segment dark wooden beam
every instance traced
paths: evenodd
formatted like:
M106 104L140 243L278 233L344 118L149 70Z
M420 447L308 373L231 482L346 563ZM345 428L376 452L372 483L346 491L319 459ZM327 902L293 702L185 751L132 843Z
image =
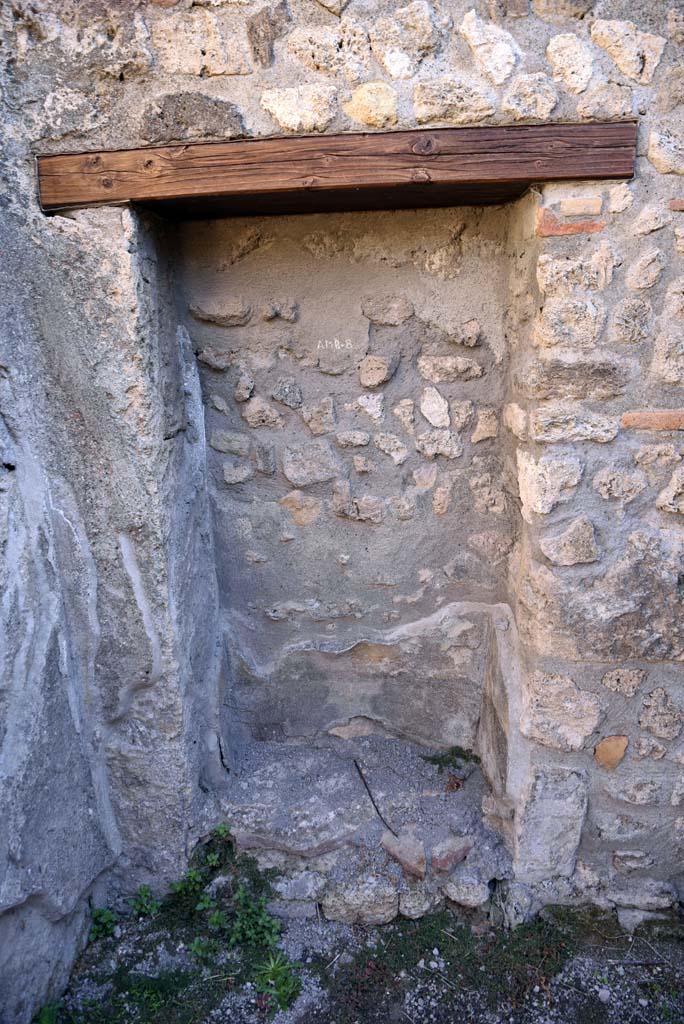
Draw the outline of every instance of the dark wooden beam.
M636 147L636 122L481 127L278 138L46 156L37 158L41 207L46 212L92 205L132 202L177 219L208 216L241 215L501 203L520 196L532 183L564 180L619 179L633 177Z

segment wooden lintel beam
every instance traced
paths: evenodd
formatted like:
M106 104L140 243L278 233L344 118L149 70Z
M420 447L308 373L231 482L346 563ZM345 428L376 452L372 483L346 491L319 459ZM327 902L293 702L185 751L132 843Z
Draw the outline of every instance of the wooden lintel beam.
M309 212L330 209L367 209L495 203L514 198L535 182L632 178L636 152L636 122L623 122L425 129L393 132L256 139L37 157L40 203L45 212L99 204L136 203L177 218L208 215Z

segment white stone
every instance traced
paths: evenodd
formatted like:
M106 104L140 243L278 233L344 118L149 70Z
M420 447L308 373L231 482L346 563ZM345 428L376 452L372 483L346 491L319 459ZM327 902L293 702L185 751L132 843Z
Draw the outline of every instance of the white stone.
M375 422L380 422L384 417L384 397L380 394L375 394L371 395L362 395L357 398L356 402L356 406Z
M628 270L626 276L626 285L633 290L645 290L654 286L658 281L666 265L666 260L662 252L656 248L652 248L641 254Z
M352 120L371 127L383 128L397 123L397 96L395 90L386 83L379 81L365 83L355 89L349 101L342 104L344 111Z
M588 441L604 444L613 440L618 434L618 423L615 418L596 413L584 412L579 408L558 403L548 403L543 406L537 407L531 412L529 420L529 436L534 441L552 444L565 442Z
M336 88L331 85L303 85L289 88L273 88L264 91L261 98L261 105L277 122L286 132L308 132L323 131L334 118L336 107Z
M592 77L593 71L593 56L590 48L575 35L570 33L565 33L552 37L547 47L546 54L552 67L554 80L562 83L567 91L573 94L580 94L586 89Z
M547 515L560 503L568 501L581 479L584 466L576 456L570 455L556 457L549 455L543 455L537 461L531 453L518 449L517 456L519 492L522 504L522 514L527 522L533 522L533 514Z
M154 20L152 30L152 43L159 69L162 73L173 75L215 76L220 75L244 75L252 73L252 66L247 52L246 39L243 34L232 30L222 31L219 19L211 12L196 7L189 11L182 11L166 14L163 18Z
M393 11L391 17L381 17L373 25L370 32L372 50L377 60L391 77L397 79L405 79L413 76L424 57L435 51L439 44L444 23L440 21L431 5L424 0L415 0L406 6Z
M474 360L466 357L456 356L420 355L417 361L418 370L421 376L435 384L442 383L451 383L461 380L467 381L481 377L484 372L483 367Z
M416 121L420 124L439 122L458 125L476 123L487 118L495 113L495 105L493 97L483 87L455 77L443 77L436 79L417 83L413 92L413 105Z
M627 86L619 83L607 82L590 89L579 99L577 106L577 115L584 120L591 120L602 119L606 120L626 118L633 116L633 97L632 90Z
M367 74L370 61L370 48L367 33L363 26L349 18L343 18L336 27L302 26L294 28L287 37L287 47L291 55L314 71L324 72L334 75L344 75L350 82L354 82Z
M540 882L556 876L570 877L575 869L576 857L588 804L587 785L584 773L560 767L539 767L532 768L524 786L515 820L515 867L517 880L528 882Z
M684 135L671 129L652 130L649 135L647 156L649 160L660 173L673 173L679 175L684 175Z
M297 488L330 480L340 475L340 465L338 459L333 450L327 442L310 442L310 443L286 448L283 454L283 472L287 479Z
M558 534L548 535L540 539L540 547L545 556L555 565L567 566L595 562L599 557L599 551L596 542L593 524L587 517L581 516L571 522L564 531Z
M674 472L668 484L659 494L656 500L656 506L659 510L684 515L684 468L678 467Z
M640 31L634 23L627 21L598 19L592 24L590 32L592 40L606 51L625 76L641 84L648 84L651 80L660 60L666 41L663 37Z
M639 235L646 235L660 230L671 223L672 217L663 203L659 204L648 204L641 209L634 223L633 228L634 232Z
M587 738L597 727L601 718L601 709L598 699L592 694L581 691L570 677L535 670L523 688L520 728L523 735L546 746L565 751L578 750L582 748Z
M459 30L468 43L480 71L488 77L496 85L502 85L513 71L520 51L513 37L506 31L490 23L485 22L477 16L475 10L471 10L464 17Z
M524 120L528 119L543 120L548 118L558 102L558 95L553 85L546 75L540 72L518 75L512 82L503 97L502 106L504 112L512 114L516 120Z
M426 387L422 393L420 403L420 410L425 419L434 427L442 428L449 427L450 423L449 406L448 402L435 387Z
M463 446L458 435L448 430L433 429L416 436L416 449L428 459L443 456L450 460L460 457L463 452Z
M375 447L380 451L390 456L395 465L401 465L408 457L409 453L408 449L403 443L400 438L393 434L385 433L380 433L374 439Z

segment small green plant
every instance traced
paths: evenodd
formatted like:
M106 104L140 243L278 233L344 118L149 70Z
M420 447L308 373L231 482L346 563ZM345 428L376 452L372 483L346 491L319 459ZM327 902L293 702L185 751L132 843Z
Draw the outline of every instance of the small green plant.
M218 839L225 839L229 837L230 833L230 829L226 823L221 823L214 829L213 833L214 837Z
M420 755L425 762L436 765L440 774L447 768L457 769L462 768L464 764L469 763L479 764L481 759L470 751L458 746L454 746L442 753L434 755Z
M180 896L189 896L198 893L202 888L204 884L204 877L201 871L197 869L190 868L181 880L172 884L171 888L174 893Z
M274 1003L272 1010L278 1009L285 1010L292 1004L299 994L301 987L301 981L299 975L293 965L280 953L270 954L266 961L258 965L255 971L255 986L258 992L269 997Z
M216 908L210 915L208 919L209 927L216 930L225 931L230 930L230 922L228 916L225 911Z
M148 885L141 885L133 898L129 901L131 909L134 915L138 917L152 917L160 910L160 903L153 896Z
M244 886L240 885L235 895L235 916L230 938L230 946L245 945L255 947L273 947L277 941L280 931L280 924L266 910L266 898L262 897L255 901L249 894Z
M203 963L212 963L220 951L220 945L216 940L203 937L195 937L188 948L192 955Z
M91 941L95 941L101 938L109 937L113 934L119 919L116 912L106 907L93 908L92 913L92 924L90 934Z
M216 852L209 852L206 856L205 861L206 865L210 868L214 868L218 866L220 862L220 855Z
M195 907L196 912L201 912L207 910L213 911L216 907L216 904L212 897L207 893L203 893Z
M34 1019L34 1024L58 1024L60 1010L60 1006L57 1002L44 1005Z

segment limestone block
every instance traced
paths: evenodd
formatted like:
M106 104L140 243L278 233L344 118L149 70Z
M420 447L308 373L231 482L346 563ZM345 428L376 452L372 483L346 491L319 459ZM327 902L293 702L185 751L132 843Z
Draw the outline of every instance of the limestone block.
M515 858L516 878L528 882L543 881L555 876L571 877L575 868L576 856L588 803L586 778L582 773L563 768L538 766L531 769L523 791L515 822Z
M592 291L603 291L613 278L614 269L622 264L622 257L613 243L607 240L598 246L592 254L582 259L570 256L553 256L547 253L540 255L537 267L537 280L541 291L547 294L555 294L569 291L577 287Z
M642 296L629 296L617 305L612 314L609 330L609 340L624 344L639 344L645 341L650 337L652 328L652 308L650 302Z
M355 430L343 431L336 434L336 441L342 448L353 447L361 447L370 444L371 435L365 431Z
M275 120L283 130L290 132L312 132L323 131L334 119L336 107L336 88L331 85L303 85L287 88L275 88L264 90L261 99L261 105Z
M510 33L493 24L485 22L477 16L475 11L471 10L464 17L459 29L460 33L466 40L472 52L479 70L488 77L495 85L502 85L513 71L520 52L517 44Z
M365 495L359 498L353 500L356 511L356 517L359 521L371 523L377 525L383 522L386 510L384 500L380 497L369 495Z
M674 471L668 484L659 494L656 500L656 506L659 510L673 513L684 514L684 468L680 467Z
M399 361L396 355L387 356L378 354L365 356L359 365L359 381L363 387L376 388L390 380L397 368Z
M420 410L422 415L433 427L442 428L448 428L450 425L449 404L436 387L426 387L422 393L420 403Z
M189 11L179 11L154 22L152 26L152 48L161 71L167 74L189 75L206 77L220 75L243 75L251 73L252 67L247 50L246 39L240 32L228 27L223 32L221 20L211 12L197 7Z
M602 302L589 296L585 298L574 296L553 296L547 299L535 323L534 340L535 344L546 347L559 345L580 348L593 348L603 328L605 320L605 310Z
M570 677L535 670L524 686L520 728L523 735L547 746L566 751L581 749L586 739L598 726L601 716L600 703L594 695L581 691Z
M660 60L666 41L663 37L640 31L634 23L627 21L598 19L592 24L590 32L592 40L606 51L625 76L641 84L648 84L651 80Z
M375 436L374 443L377 449L385 454L390 456L395 465L400 465L405 462L409 455L409 451L399 437L393 434L387 433L382 433Z
M344 110L351 119L361 124L377 128L383 128L396 124L397 120L397 98L395 90L386 83L379 81L365 83L355 89L349 101L342 104Z
M241 367L238 372L234 389L234 398L236 402L241 403L247 401L252 394L255 386L255 381L251 374L245 367Z
M470 477L467 484L473 496L475 511L482 513L492 513L500 515L506 512L506 496L500 479L489 472L485 472ZM474 459L474 463L478 460Z
M601 356L595 358L570 350L542 351L538 359L520 362L515 372L515 381L522 394L538 399L553 399L604 400L622 395L629 380L629 367L625 360L621 362Z
M228 462L224 462L222 468L223 481L228 485L234 485L244 483L253 477L254 473L252 466L248 463L239 463L234 461Z
M653 248L641 254L635 262L629 268L626 275L626 282L628 287L633 290L645 290L653 287L658 281L666 265L665 255L657 249Z
M271 397L276 401L292 409L296 409L301 407L303 402L302 394L300 386L294 378L280 378L271 392Z
M513 79L503 98L502 105L503 112L510 113L517 120L546 120L558 103L558 95L556 89L546 75L540 72L530 74L522 74Z
M617 120L634 116L632 91L628 86L612 82L607 82L590 89L579 100L577 106L577 115L584 120Z
M375 875L359 881L338 887L326 893L321 902L321 908L325 917L330 920L353 924L375 925L389 923L397 916L399 908L399 896L396 887L389 879Z
M546 49L546 55L552 67L554 80L562 83L566 90L573 94L581 94L587 87L592 78L593 70L593 56L590 48L575 35L571 33L564 33L552 37Z
M283 454L283 472L287 479L297 488L327 481L339 476L340 466L337 457L328 442L311 442L297 446L287 447Z
M389 325L396 326L404 322L412 316L414 311L413 304L403 295L383 295L366 296L362 303L362 312L371 322L377 325Z
M644 681L646 677L646 673L643 669L625 667L610 670L603 675L601 679L602 684L614 692L630 697L634 695L639 687Z
M640 211L633 225L633 231L638 235L646 235L660 230L672 222L672 217L664 204L646 204Z
M485 373L482 366L474 360L466 357L447 355L449 356L429 355L418 356L417 364L420 375L434 384L445 383L452 383L460 380L467 381L479 378Z
M370 419L376 423L382 422L384 415L384 396L380 394L367 395L365 394L360 396L356 399L355 406L367 415Z
M673 740L680 734L682 726L682 713L662 687L657 687L644 698L638 724L659 739Z
M587 517L581 516L572 521L562 533L544 536L540 541L540 547L545 556L555 565L567 566L594 562L601 556L596 542L593 524Z
M322 505L320 501L312 497L299 490L293 490L279 500L279 504L286 508L295 524L302 526L308 526L316 520L322 511Z
M483 440L496 438L498 434L498 416L495 408L482 408L478 410L476 424L470 439L471 443L476 444Z
M669 173L684 175L684 135L679 131L672 129L652 130L649 135L647 156L650 161L659 172L665 174Z
M570 455L556 457L544 454L537 461L532 454L519 449L517 453L518 477L519 492L522 504L522 514L527 522L532 522L534 513L542 515L548 514L560 503L568 501L581 479L584 466L578 457Z
M411 884L408 889L400 892L399 899L399 912L401 916L411 919L417 919L438 908L442 901L441 896L430 889L427 885Z
M194 91L190 92L173 92L157 97L145 107L140 127L142 137L146 142L155 143L216 138L223 139L239 136L245 132L241 114L236 104Z
M328 73L334 75L344 75L351 83L366 75L370 60L370 47L366 30L361 24L345 17L334 27L303 26L294 28L287 37L287 47L290 54L301 63L315 71Z
M246 434L239 432L223 430L214 430L211 435L209 443L212 448L217 451L241 456L245 456L249 455L251 448L251 440Z
M489 899L491 894L488 883L482 879L477 872L471 871L464 867L463 869L457 869L449 880L441 886L441 890L448 899L457 905L473 909L484 905Z
M643 492L647 485L646 476L640 471L626 472L617 467L607 466L597 472L592 481L593 488L606 500L614 500L626 505L630 503Z
M416 437L416 449L427 458L431 459L441 456L451 460L460 457L463 452L463 446L457 434L445 429L433 429L422 433Z
M413 103L414 113L417 123L424 124L439 122L456 125L477 123L495 114L495 101L487 90L480 86L459 78L449 76L417 83L413 91Z
M529 420L529 435L532 440L545 443L554 443L576 441L589 441L602 444L612 441L618 434L618 423L612 418L599 414L586 412L554 403L532 410Z
M265 427L274 428L282 427L283 421L281 414L268 402L260 396L254 396L244 403L241 410L241 414L246 423L253 428Z
M399 79L411 78L416 72L423 58L436 51L440 44L445 23L439 19L435 11L426 0L413 0L415 1L393 11L392 16L379 18L371 28L370 33L372 51L379 63L392 78Z
M684 380L684 278L677 278L667 289L663 310L655 340L653 359L650 371L655 378L669 384L681 384Z
M191 303L188 310L194 318L200 321L227 327L240 326L247 324L251 317L252 311L250 306L241 296L233 295L228 295L209 299L201 303Z
M301 407L301 414L304 421L315 436L319 436L330 432L334 430L336 426L336 420L334 402L330 396L324 398L316 404L308 404Z
M266 68L273 63L273 50L275 41L285 33L290 19L290 14L286 0L281 0L272 7L265 6L247 19L246 26L247 36L254 62Z
M657 782L649 780L640 780L632 782L627 782L617 778L607 789L608 793L615 799L638 806L646 806L657 802L660 794L660 786Z

